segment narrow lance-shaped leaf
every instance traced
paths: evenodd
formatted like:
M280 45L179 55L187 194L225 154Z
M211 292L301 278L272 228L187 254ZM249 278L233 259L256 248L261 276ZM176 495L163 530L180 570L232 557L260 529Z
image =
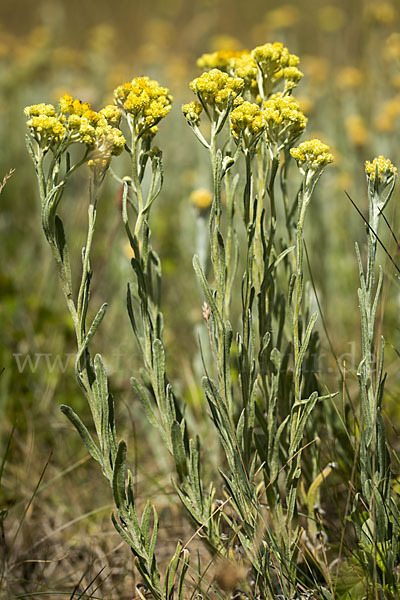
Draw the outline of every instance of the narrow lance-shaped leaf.
M72 284L70 263L68 247L66 241L64 229L62 221L58 215L56 215L55 220L55 237L60 256L62 261L67 282L72 295Z
M96 331L103 319L105 314L108 307L107 303L104 303L99 310L94 319L91 325L82 345L80 348L76 358L76 364L78 365L79 361L90 342Z
M70 407L65 405L61 405L61 410L68 418L76 428L84 444L93 458L102 465L102 459L100 451L93 440L89 432L76 413Z
M162 428L156 417L150 400L146 388L133 376L130 381L132 387L136 393L146 413L149 422L161 432Z
M223 325L221 315L218 309L216 304L212 293L203 271L200 264L199 258L196 254L193 258L193 265L194 269L199 281L205 297L207 302L218 321L221 326Z
M182 482L187 476L187 462L181 427L177 421L173 421L171 428L171 437L173 453L174 458L177 472L179 477Z
M141 532L143 541L147 552L149 552L150 548L150 522L151 508L150 501L148 500L142 514L141 527Z
M118 509L123 508L126 502L125 483L126 457L127 449L126 444L122 439L119 443L113 471L113 479L112 483L114 499L116 505Z

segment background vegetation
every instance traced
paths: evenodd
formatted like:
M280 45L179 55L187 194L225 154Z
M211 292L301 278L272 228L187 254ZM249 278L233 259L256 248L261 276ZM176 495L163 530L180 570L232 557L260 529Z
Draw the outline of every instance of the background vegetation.
M205 403L198 383L202 368L197 341L202 321L201 299L191 264L200 217L190 198L196 188L212 189L207 159L181 116L181 104L193 99L187 83L199 74L195 61L202 53L219 49L240 49L278 40L299 56L304 76L296 95L309 119L307 138L318 137L331 146L337 160L316 191L305 230L311 269L332 345L346 371L346 381L357 403L356 369L360 358L360 329L357 292L358 271L353 241L363 242L364 226L343 192L348 191L365 215L367 210L364 161L382 153L399 166L400 86L400 10L395 2L303 0L299 2L197 0L85 2L6 0L0 8L0 179L15 168L0 196L0 241L1 245L0 302L0 459L8 454L1 480L0 507L9 511L3 526L0 557L3 567L2 593L6 599L58 591L70 596L79 580L81 591L104 568L89 591L99 598L133 598L136 578L131 557L110 523L112 498L72 427L58 409L66 402L83 415L89 413L73 376L74 335L50 256L39 227L40 215L34 172L24 145L25 123L22 107L38 102L54 102L66 91L99 107L111 101L115 85L145 73L169 87L174 97L174 107L160 129L158 142L165 155L165 187L152 213L152 243L163 260L163 306L168 372L188 405L200 431L206 435ZM170 481L170 462L129 386L129 378L142 364L131 335L124 301L130 273L129 255L120 215L121 193L109 179L103 187L92 261L97 267L92 289L93 304L109 303L109 313L94 342L106 362L116 403L119 430L130 440L131 462L137 472L137 499L145 490L159 511L166 556L170 555L170 540L189 539L193 532L183 517ZM383 252L379 255L386 276L378 321L387 341L385 415L391 446L398 451L398 408L399 290L393 267ZM71 185L63 217L67 228L74 231L72 254L78 256L85 235L87 183L78 177ZM322 360L320 377L332 392L340 385L330 345L321 327ZM334 441L320 431L321 451L328 456ZM387 213L396 232L397 190ZM387 235L388 249L396 259L397 251L393 239ZM335 496L326 485L326 511ZM210 435L210 448L217 441Z

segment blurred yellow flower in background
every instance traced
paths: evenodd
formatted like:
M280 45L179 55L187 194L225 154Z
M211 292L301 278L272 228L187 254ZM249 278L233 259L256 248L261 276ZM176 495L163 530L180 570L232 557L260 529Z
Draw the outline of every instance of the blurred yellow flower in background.
M115 42L117 33L113 27L107 24L100 24L95 26L89 31L88 38L88 48L96 53L103 54L108 53L112 47Z
M320 8L318 12L318 23L321 30L328 33L332 32L336 32L343 28L345 21L346 17L344 11L339 7L332 4Z
M400 60L400 33L397 32L392 34L387 38L385 43L383 47L383 57L388 61L393 61Z
M335 81L337 87L340 90L354 89L359 87L363 84L364 80L364 76L363 72L359 69L355 67L348 66L338 70Z
M311 114L315 107L315 103L313 99L309 96L297 96L297 101L299 105L301 111L306 114Z
M378 24L387 25L392 23L396 19L397 13L395 6L389 2L383 1L375 2L375 1L369 3L366 8L364 14L365 18L369 21Z
M206 210L210 207L212 203L213 195L208 189L204 188L199 188L195 190L190 194L190 202L197 208L202 211Z
M55 68L77 68L82 67L85 59L84 54L80 50L71 48L67 46L58 46L52 51L51 58L52 63Z
M346 131L349 138L355 146L359 147L364 146L367 142L369 138L369 133L364 121L361 115L357 114L353 114L348 117L345 122Z
M38 26L33 29L30 33L28 37L28 44L34 48L42 48L48 45L53 38L53 34L50 28L45 26Z
M326 58L311 55L307 55L302 58L302 67L307 77L308 82L312 85L318 86L326 81L329 73L329 63Z
M281 29L285 29L293 27L298 24L301 15L300 11L296 5L290 4L285 4L266 13L265 18L266 23L270 28L274 30Z
M354 179L353 174L346 170L342 170L344 171L339 171L335 179L335 188L341 193L345 190L346 190L350 189L353 183ZM336 160L336 156L335 154L335 158Z
M232 36L223 34L214 35L211 39L210 44L210 49L215 52L220 50L222 48L229 51L240 51L243 45L238 39Z
M383 132L392 132L396 127L398 118L400 114L400 96L398 95L384 103L380 112L377 116L374 122L374 126L376 131Z
M0 43L0 59L8 55L9 53L9 45L2 41Z

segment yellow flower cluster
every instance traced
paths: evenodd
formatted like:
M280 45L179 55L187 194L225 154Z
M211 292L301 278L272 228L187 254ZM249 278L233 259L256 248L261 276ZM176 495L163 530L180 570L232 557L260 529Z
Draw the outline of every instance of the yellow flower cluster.
M202 105L196 101L191 102L183 105L182 107L182 111L185 117L190 124L194 125L198 125L200 121L200 115L203 110Z
M142 135L147 132L155 133L154 126L171 111L171 107L172 99L167 88L160 86L158 82L147 77L139 77L117 87L114 91L114 96L116 104L129 116L133 117L136 133Z
M256 47L252 52L252 56L260 67L262 71L272 75L287 66L297 66L299 59L296 55L291 55L288 49L279 42L272 43L267 43L264 45Z
M300 59L295 55L290 53L288 49L279 42L260 46L251 51L247 50L239 50L219 51L202 55L197 62L200 67L206 69L205 73L191 82L190 87L198 96L203 105L213 105L220 109L225 108L229 96L231 93L234 98L241 94L247 100L254 99L259 105L264 100L268 99L276 87L280 86L283 94L289 94L302 78L303 74L297 67Z
M27 124L33 137L40 145L50 147L58 144L66 133L66 128L63 123L56 114L56 110L53 105L42 103L26 107L24 110L25 115L28 117Z
M82 116L92 110L90 103L83 103L78 99L74 99L68 94L66 94L59 99L59 104L60 112L65 115L70 114L74 114L80 116Z
M229 98L232 97L233 99L239 95L243 89L244 83L242 79L230 76L218 69L212 69L211 71L203 73L201 76L195 79L190 83L190 87L194 93L198 96L202 103L217 107L218 109L223 110L226 108Z
M243 79L247 88L255 88L257 85L256 81L257 71L257 65L249 50L231 51L220 50L216 52L202 55L197 61L197 65L205 70L218 69L228 74L233 77L238 77Z
M250 51L246 50L235 51L233 50L221 50L211 53L206 53L201 56L197 61L197 66L202 69L206 70L217 69L227 72L231 69L231 61L239 58L245 55L250 55Z
M390 160L385 158L385 157L381 155L375 158L374 158L372 162L368 161L365 162L365 170L367 177L373 181L375 180L376 172L378 175L378 179L379 183L383 184L388 183L393 180L393 177L397 175L397 168L392 164Z
M272 96L262 104L266 120L266 130L267 140L281 150L285 146L293 144L296 139L303 133L307 123L307 119L300 109L300 105L293 97L284 95L277 93Z
M80 142L91 148L97 149L105 154L118 155L122 152L125 144L125 139L121 132L117 127L121 117L121 113L117 107L110 105L100 110L99 112L93 111L89 103L83 103L76 99L75 100L69 95L64 95L59 102L61 117L65 122L70 134L70 140L73 142Z
M333 162L334 158L330 150L329 146L316 139L309 140L302 143L297 147L290 150L291 157L295 158L300 168L315 171L319 171L329 164Z
M289 66L284 68L275 75L275 80L284 79L285 83L284 91L285 93L297 86L303 76L303 74L297 67L293 66Z
M29 106L24 109L24 114L28 117L33 117L46 116L51 117L56 116L56 112L55 107L51 104L47 104L42 103L38 104Z
M114 127L118 127L121 119L121 111L116 106L112 105L107 105L107 106L100 110L99 113L101 115L105 118L108 124L114 126Z
M257 65L251 54L247 52L243 52L242 55L231 59L228 73L229 72L232 75L243 79L245 83L245 88L252 90L257 90Z
M254 136L257 136L264 131L266 124L266 116L264 111L257 104L246 101L242 101L230 114L231 130L234 137L238 137L241 133L251 141Z
M279 80L286 79L285 91L291 89L297 85L303 75L301 71L297 68L299 61L299 57L293 54L290 54L288 49L282 43L276 42L256 47L251 54L262 74L264 80L265 96L269 95L275 85Z
M39 104L27 107L23 110L28 118L27 123L33 138L44 148L55 148L63 139L67 145L79 142L84 144L90 148L95 148L108 155L117 155L121 153L125 144L125 140L121 132L117 127L121 114L118 108L114 106L107 106L99 112L92 111L90 103L82 103L68 95L64 95L59 101L59 110L58 114L54 105Z

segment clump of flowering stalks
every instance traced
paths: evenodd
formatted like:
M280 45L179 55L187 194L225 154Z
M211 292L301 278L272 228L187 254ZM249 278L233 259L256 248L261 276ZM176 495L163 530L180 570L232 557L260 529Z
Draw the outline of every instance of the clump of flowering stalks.
M291 462L290 451L299 455L305 420L319 396L318 390L312 394L306 408L299 410L295 429L290 410L278 428L278 406L269 393L272 388L280 395L277 371L286 338L272 336L275 319L283 328L282 298L288 291L271 286L280 265L298 278L299 271L291 256L294 246L279 251L274 241L276 228L275 183L282 155L287 162L290 148L305 128L306 120L291 94L297 61L279 43L236 56L226 69L211 68L189 84L196 97L183 107L184 116L203 146L209 150L213 180L209 227L210 255L215 290L207 279L207 255L201 263L196 255L193 263L205 298L204 313L214 362L213 374L202 378L211 417L226 455L227 469L223 477L229 499L221 500L221 487L207 485L200 470L200 443L191 436L180 402L166 376L163 337L163 319L160 309L161 262L150 243L149 214L163 183L162 153L154 143L160 121L170 112L172 99L167 89L146 77L139 77L114 89L115 104L96 112L89 105L64 95L57 108L45 104L27 108L28 143L37 171L42 202L43 226L57 263L64 292L75 327L77 339L76 375L91 407L97 442L71 408L62 407L112 486L117 515L113 518L115 527L131 547L144 581L154 598L171 597L171 574L180 571L181 587L188 567L187 551L179 543L163 584L154 557L158 515L153 508L153 530L149 528L151 509L147 505L140 524L135 508L131 473L125 483L126 442L118 442L106 372L100 356L91 359L88 346L107 310L104 303L91 323L87 325L91 276L90 251L94 235L98 189L112 158L125 150L131 157L131 172L119 181L123 186L122 217L133 253L134 284L128 287L128 312L144 362L146 378L132 377L132 385L150 420L158 430L176 465L176 492L211 549L219 555L229 555L226 528L238 541L259 581L258 588L263 594L275 588L269 564L279 558L266 544L257 542L261 530L284 551L285 561L279 561L293 587L299 527L292 523L296 510L298 476L287 480L291 502L285 509L276 478L282 460ZM82 279L77 295L73 291L66 238L58 210L69 176L87 162L92 177L87 242L83 250ZM259 496L264 480L272 509L282 516L287 509L286 524L279 531L268 526ZM230 323L234 284L239 265L242 270L242 316L239 323ZM234 384L231 376L234 326L239 369L239 385ZM82 157L71 166L68 150L71 144L82 144ZM290 386L282 395L287 408L295 401L304 406ZM245 162L244 188L238 185L238 175L230 175L239 167L241 154ZM245 235L244 256L239 252L239 221L243 222ZM225 187L227 220L224 225L221 186ZM299 341L304 358L311 335ZM124 136L119 128L122 114L129 135ZM297 373L299 395L305 384ZM265 435L265 446L257 432L260 425ZM147 170L150 174L150 184L142 185ZM282 457L276 453L279 445L286 449ZM202 118L209 122L208 132L203 129ZM233 518L223 508L228 502ZM287 220L290 231L296 223Z
M132 155L132 174L124 179L126 192L134 188L136 198L135 212L137 219L136 234L130 238L135 252L135 260L144 268L139 252L141 226L161 188L163 178L160 151L150 146L157 129L156 125L170 111L171 99L167 90L147 78L138 78L117 88L115 95L117 105L108 105L96 113L89 104L66 95L61 98L57 108L48 104L33 105L25 109L28 130L27 146L35 165L42 207L42 226L53 253L58 270L63 291L75 329L77 345L75 364L76 377L87 399L92 415L95 438L71 407L61 406L62 410L74 425L90 454L99 464L112 489L116 512L112 517L116 529L131 548L146 589L156 600L171 599L178 581L179 598L188 565L188 551L178 542L176 552L167 568L162 582L154 554L158 528L158 515L148 501L140 519L135 506L132 474L126 467L126 443L122 440L118 441L114 416L114 402L108 387L108 378L101 355L91 356L89 346L106 312L107 304L102 304L94 318L89 318L90 292L92 277L90 254L94 237L99 188L109 168L112 158L121 154L125 148ZM82 251L82 267L80 283L77 292L73 287L67 239L59 212L68 181L75 171L85 165L89 166L90 189L88 204L88 226L86 243ZM146 200L140 188L148 159L152 165L152 184ZM131 148L119 128L122 113L127 118L132 136ZM75 144L82 147L81 156L72 165L69 150ZM124 196L124 215L127 214L127 192ZM138 587L138 595L143 598L142 593ZM150 253L152 261L155 255Z
M185 120L209 156L211 189L199 188L191 196L199 222L198 251L192 261L203 299L199 303L211 352L203 354L202 389L223 458L219 471L212 478L201 469L201 453L206 451L183 401L167 376L161 305L162 262L151 244L150 212L162 189L164 177L162 151L155 144L159 125L170 112L172 100L169 90L147 77L138 77L114 89L114 104L95 112L90 105L65 95L56 107L44 104L27 107L28 147L35 165L42 207L42 225L57 264L62 288L75 328L77 342L76 377L88 401L93 419L94 436L70 407L62 407L111 486L115 505L114 526L133 551L145 588L137 587L138 597L168 600L189 596L189 546L178 542L174 556L162 576L155 555L159 515L148 501L140 519L135 503L133 475L126 465L126 443L118 439L114 417L114 404L101 356L90 357L90 344L107 310L104 303L90 319L90 284L95 271L90 262L100 185L109 170L110 162L125 151L130 159L130 169L118 182L122 187L122 219L131 249L132 280L127 289L127 310L144 368L130 380L151 425L155 428L175 464L174 488L195 530L221 565L233 564L237 577L227 579L216 573L216 591L246 598L317 598L333 600L336 588L326 558L333 544L329 524L320 506L321 487L338 465L321 458L317 405L336 396L328 392L318 374L319 340L304 264L305 219L319 179L334 160L330 147L317 139L299 142L308 122L293 94L302 77L298 57L277 41L250 50L204 54L197 63L205 71L189 84L194 96L181 108ZM393 500L390 490L391 474L381 410L383 387L383 340L378 373L373 372L371 361L376 310L382 283L382 271L375 289L375 264L379 221L393 191L397 171L390 161L380 156L365 164L370 208L366 274L358 248L363 355L358 372L361 396L360 441L361 484L358 496L367 514L351 515L359 542L360 563L368 571L368 552L380 556L379 568L389 574L398 552L394 522L397 512L384 510ZM88 237L82 252L81 282L74 290L67 240L59 213L70 176L87 164L91 183L88 205ZM69 150L72 144L81 145L82 153L72 165ZM205 576L199 573L199 590Z
M210 154L214 193L209 219L210 266L195 256L194 265L206 302L205 316L214 364L214 377L207 372L203 385L212 419L219 434L227 465L223 475L234 517L221 516L230 526L232 539L238 539L254 572L262 596L269 597L274 589L272 563L283 571L288 594L292 593L296 585L300 533L298 511L300 507L299 484L303 486L301 457L305 431L312 420L312 410L323 397L311 372L302 371L309 352L316 348L318 334L312 331L317 315L310 316L303 295L303 228L306 209L318 178L333 159L328 147L315 139L293 148L305 129L307 121L292 93L302 76L297 67L299 59L278 42L258 47L252 51L202 55L197 64L208 70L189 85L198 98L183 106L183 113L193 132ZM303 180L296 198L290 204L287 191L287 177L291 156L296 157ZM278 223L278 201L283 203L287 240L278 244L275 239ZM233 290L241 280L241 318L233 323ZM232 383L233 353L238 357L239 386ZM261 499L264 493L274 516L270 522L262 508ZM286 500L277 477L285 469ZM226 220L221 201L221 188L225 188ZM293 347L293 364L289 360L287 347ZM244 175L241 171L240 155L244 157ZM203 128L203 118L212 126ZM285 308L289 295L289 311ZM243 176L242 186L237 180Z
M380 156L365 162L365 171L368 187L369 209L367 223L367 254L365 268L357 242L356 251L359 268L360 286L358 293L361 321L361 360L357 370L360 390L360 471L361 489L356 500L360 510L353 510L352 518L360 544L361 555L371 576L371 594L381 589L377 562L370 560L369 556L379 556L379 568L383 573L383 577L395 591L398 583L393 573L393 567L399 542L398 534L393 531L392 522L398 519L399 513L394 501L393 489L391 484L392 476L389 450L387 446L385 425L382 414L382 405L386 375L383 371L384 367L384 352L385 340L383 336L376 340L376 313L382 289L383 279L383 270L379 264L378 278L376 282L376 261L379 225L383 217L383 211L392 197L397 177L397 169L388 158ZM360 518L361 510L365 511Z

